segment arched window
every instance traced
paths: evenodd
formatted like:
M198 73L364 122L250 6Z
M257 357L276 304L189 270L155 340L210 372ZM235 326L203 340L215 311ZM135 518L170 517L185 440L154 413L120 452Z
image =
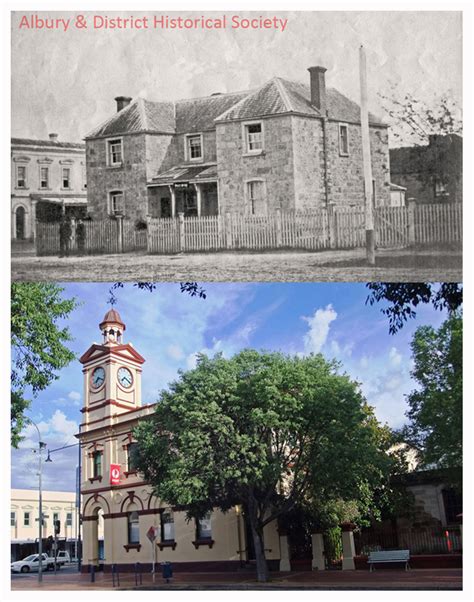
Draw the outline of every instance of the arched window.
M128 514L128 544L139 544L139 516L137 511L133 511Z

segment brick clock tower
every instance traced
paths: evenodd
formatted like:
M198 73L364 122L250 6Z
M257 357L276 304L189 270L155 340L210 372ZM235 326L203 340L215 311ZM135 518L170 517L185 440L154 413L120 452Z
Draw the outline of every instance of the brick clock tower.
M106 420L121 413L136 409L141 406L141 367L145 360L134 348L131 343L124 343L123 339L126 327L116 309L110 309L99 326L103 339L102 344L94 344L81 356L80 361L84 366L84 407L82 411L86 414L86 423L96 422L101 419Z

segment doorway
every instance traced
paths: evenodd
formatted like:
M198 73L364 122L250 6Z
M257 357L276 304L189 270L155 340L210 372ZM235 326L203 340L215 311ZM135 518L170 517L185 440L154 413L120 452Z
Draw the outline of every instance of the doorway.
M24 240L26 238L25 233L25 221L26 214L25 210L23 206L18 206L15 213L16 219L16 239L20 240Z

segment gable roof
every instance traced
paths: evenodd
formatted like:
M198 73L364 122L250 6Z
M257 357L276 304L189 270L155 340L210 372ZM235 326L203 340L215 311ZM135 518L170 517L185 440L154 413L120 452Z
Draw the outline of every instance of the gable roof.
M159 102L137 98L86 136L86 139L131 133L150 132L176 134L199 132L215 129L217 122L259 118L267 116L292 113L313 117L322 117L321 112L311 104L310 85L275 77L257 89L175 101ZM357 104L333 88L327 88L327 115L329 119L353 123L360 123L360 109ZM369 112L369 124L386 126L381 119Z

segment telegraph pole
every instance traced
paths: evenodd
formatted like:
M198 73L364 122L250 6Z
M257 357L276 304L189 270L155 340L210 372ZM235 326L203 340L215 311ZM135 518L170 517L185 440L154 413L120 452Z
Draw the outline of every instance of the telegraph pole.
M366 251L367 261L369 265L375 265L375 251L374 228L373 206L371 156L370 151L370 142L368 114L367 75L365 50L362 45L359 50L360 78L361 116L362 151L363 157L364 179L365 211Z

